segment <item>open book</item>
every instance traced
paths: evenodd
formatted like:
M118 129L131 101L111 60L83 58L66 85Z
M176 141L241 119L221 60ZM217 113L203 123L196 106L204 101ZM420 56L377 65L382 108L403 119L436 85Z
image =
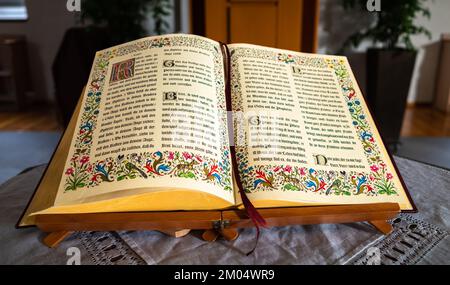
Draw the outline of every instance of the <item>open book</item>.
M206 38L190 35L175 34L141 39L97 52L89 79L78 107L28 210L28 214L116 212L126 211L211 210L242 206L235 176L255 207L273 207L397 202L402 210L412 210L414 206L387 152L345 57L301 53L245 44L224 45ZM236 157L231 157L230 145L234 145Z

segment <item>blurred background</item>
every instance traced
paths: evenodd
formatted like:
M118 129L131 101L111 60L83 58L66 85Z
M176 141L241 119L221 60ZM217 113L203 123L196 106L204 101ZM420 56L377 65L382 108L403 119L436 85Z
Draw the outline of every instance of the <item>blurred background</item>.
M0 0L0 184L28 167L48 162L70 117L84 85L87 81L95 51L144 36L168 33L192 33L229 43L251 43L305 52L348 55L354 72L374 115L384 139L394 154L445 168L450 169L450 20L448 15L450 1L444 0L179 0Z

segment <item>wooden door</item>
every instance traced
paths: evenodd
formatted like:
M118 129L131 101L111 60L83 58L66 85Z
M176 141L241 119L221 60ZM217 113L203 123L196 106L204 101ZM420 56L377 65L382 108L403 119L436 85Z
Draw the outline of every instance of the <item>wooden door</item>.
M317 47L317 31L319 7L319 0L205 0L204 4L205 30L205 35L209 38L227 43L248 43L299 51L315 52Z

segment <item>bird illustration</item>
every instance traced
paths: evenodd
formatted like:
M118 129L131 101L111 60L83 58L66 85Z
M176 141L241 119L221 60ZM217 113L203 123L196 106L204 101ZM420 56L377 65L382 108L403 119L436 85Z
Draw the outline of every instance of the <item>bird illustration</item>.
M129 171L130 171L130 172L134 170L138 172L142 177L147 178L147 174L135 165L134 164L130 162L126 162L125 164L125 168Z
M328 187L325 193L325 195L329 195L333 189L338 189L340 188L342 183L340 179L335 179L337 180L334 180L332 184Z

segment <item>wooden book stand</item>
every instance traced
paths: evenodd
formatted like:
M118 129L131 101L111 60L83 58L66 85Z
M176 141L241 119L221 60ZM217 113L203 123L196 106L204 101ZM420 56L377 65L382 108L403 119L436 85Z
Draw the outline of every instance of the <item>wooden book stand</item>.
M49 233L44 239L44 244L50 247L55 247L74 231L105 231L128 230L157 230L175 237L181 237L188 234L190 230L205 230L202 236L205 241L214 241L220 236L228 240L235 240L238 236L237 229L255 226L246 215L245 211L239 210L226 210L222 211L186 211L164 212L138 212L116 213L74 214L48 214L36 216L36 225L43 231ZM383 234L391 233L392 227L387 221L397 216L400 211L398 204L394 203L381 203L379 204L347 205L337 206L319 206L261 209L259 211L270 227L275 226L346 223L360 222L367 221Z

